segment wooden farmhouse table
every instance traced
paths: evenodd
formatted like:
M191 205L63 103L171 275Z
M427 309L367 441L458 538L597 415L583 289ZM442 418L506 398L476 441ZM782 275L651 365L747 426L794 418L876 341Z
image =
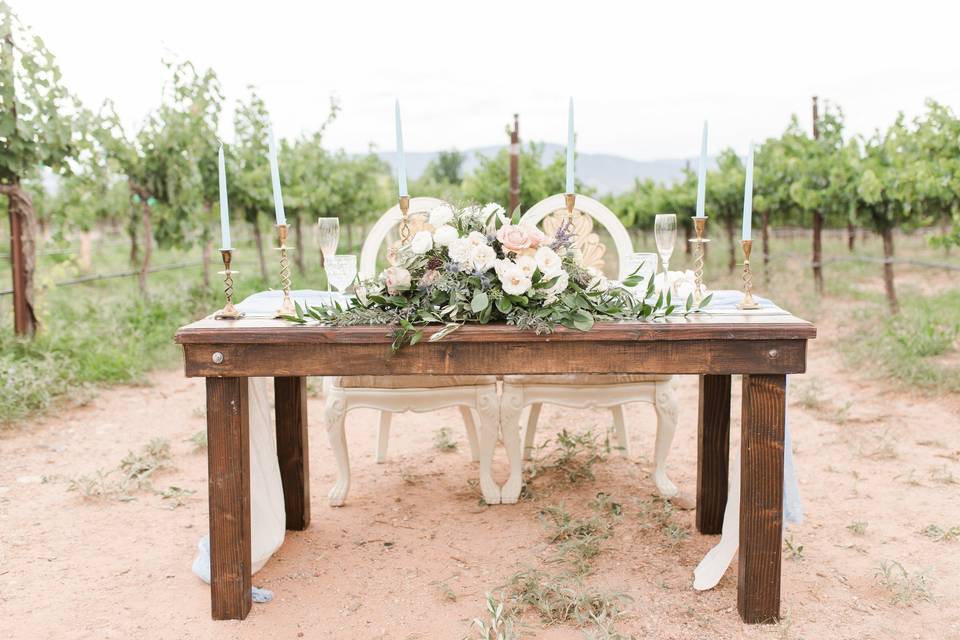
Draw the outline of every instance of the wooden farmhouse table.
M588 373L682 374L699 375L698 458L695 523L700 534L720 534L727 496L731 375L742 374L741 492L738 582L738 610L745 623L771 622L779 618L784 457L785 375L805 372L807 340L817 337L813 324L787 314L713 315L703 313L663 320L599 323L589 332L561 329L543 336L504 325L466 325L437 342L422 341L391 356L388 326L337 328L313 325L300 326L273 319L201 320L178 329L175 340L183 346L187 377L206 377L212 618L244 619L251 608L251 541L248 376L275 377L277 447L286 509L286 528L304 530L310 523L306 376L434 374L438 375Z

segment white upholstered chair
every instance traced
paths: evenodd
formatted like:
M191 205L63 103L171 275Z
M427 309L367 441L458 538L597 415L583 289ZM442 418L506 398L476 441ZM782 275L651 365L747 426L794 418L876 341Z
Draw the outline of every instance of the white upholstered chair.
M492 479L490 467L499 432L499 410L496 376L387 375L332 377L325 385L325 418L328 437L338 466L338 480L329 493L330 504L337 507L344 504L350 485L349 457L345 437L345 422L347 411L361 407L376 409L380 412L377 452L377 462L385 462L392 414L405 411L425 412L453 406L459 407L466 429L472 460L480 462L480 487L487 504L500 503L500 488ZM358 272L361 280L372 278L377 274L377 261L381 251L397 243L395 230L401 219L400 206L394 206L383 215L372 228L362 247ZM413 234L425 225L428 212L443 201L434 198L419 197L411 199L409 213L411 230Z
M533 450L536 428L542 405L546 403L575 408L599 407L611 409L616 444L624 455L629 455L625 421L624 405L631 402L647 402L654 406L657 417L657 432L654 456L654 480L659 493L665 497L674 497L679 491L666 475L666 463L675 432L677 420L677 406L673 376L667 375L607 374L570 373L559 375L509 375L504 377L501 399L501 419L504 444L511 462L511 477L502 489L502 502L515 502L521 490L521 463L518 421L524 407L530 406L523 446L523 459L529 459ZM622 280L628 275L628 259L633 251L632 242L628 232L613 212L600 202L586 196L577 195L573 219L576 244L582 252L584 264L603 270L607 276ZM539 202L523 216L521 222L540 227L550 236L562 222L567 213L563 194L558 194ZM616 261L608 259L607 248L594 228L595 222L606 230L617 253Z

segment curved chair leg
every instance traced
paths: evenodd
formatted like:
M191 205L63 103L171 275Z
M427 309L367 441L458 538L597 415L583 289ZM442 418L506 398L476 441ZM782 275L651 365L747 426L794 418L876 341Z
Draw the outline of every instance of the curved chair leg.
M479 448L477 428L471 408L462 404L459 408L461 413L467 435L472 462L478 462L480 458L479 455Z
M485 502L490 505L501 503L501 489L492 478L492 461L499 430L499 407L495 386L488 388L482 388L477 391L477 414L479 418L479 481L482 494Z
M629 457L629 442L626 431L624 409L622 403L611 407L611 411L613 418L615 438L617 447L623 456Z
M522 488L522 457L519 421L523 406L523 387L518 385L504 384L500 402L500 426L503 441L510 465L510 476L502 488L501 497L503 503L512 504L518 501Z
M542 403L535 403L530 405L529 415L528 417L524 440L523 459L528 461L532 459L535 442L535 435L539 417L542 407Z
M384 410L380 410L380 415L378 433L378 445L376 459L376 463L383 463L387 460L388 442L392 417L392 412Z
M658 419L654 460L654 481L660 495L665 498L675 497L679 492L675 484L668 478L666 471L666 465L676 430L678 415L678 407L673 379L656 383L655 404L654 404Z
M335 458L338 470L338 477L337 481L329 493L329 501L331 506L342 506L349 490L350 482L350 466L345 434L346 400L342 395L334 392L327 395L325 406L325 421L329 442Z

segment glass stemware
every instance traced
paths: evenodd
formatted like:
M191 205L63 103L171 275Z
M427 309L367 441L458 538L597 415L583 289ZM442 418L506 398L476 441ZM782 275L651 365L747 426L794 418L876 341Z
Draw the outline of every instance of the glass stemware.
M326 260L336 254L336 250L339 242L339 234L340 230L339 219L335 217L322 217L318 218L317 231L317 236L320 250L321 264L323 266L327 276L327 291L330 292L330 276L326 269Z
M675 214L657 214L655 218L655 239L657 247L663 266L664 278L664 289L669 290L672 295L673 289L669 274L669 261L673 251L676 239L677 229L677 220Z
M357 275L357 255L331 255L326 257L325 262L325 267L328 279L328 283L336 287L337 291L342 294L350 285L355 279Z
M658 257L656 253L636 252L626 257L627 275L632 275L635 271L641 276L641 280L633 289L633 293L641 299L645 299L650 280L654 275L658 265Z

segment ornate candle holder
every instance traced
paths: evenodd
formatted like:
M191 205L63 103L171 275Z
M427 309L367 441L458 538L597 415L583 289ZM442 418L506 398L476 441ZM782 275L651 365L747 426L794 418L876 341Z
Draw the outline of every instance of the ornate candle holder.
M289 261L287 254L288 249L286 245L288 232L288 228L286 224L277 224L279 244L280 258L280 277L283 294L282 302L280 307L277 311L275 317L279 317L293 315L297 312L290 296L291 276Z
M408 195L399 197L399 205L402 216L400 224L400 235L401 245L404 245L408 243L410 239L409 218L408 214L409 212L410 199Z
M215 314L215 319L238 319L243 317L244 313L239 311L233 304L232 300L233 292L233 274L240 273L231 269L232 255L233 249L220 249L221 254L224 266L224 270L217 273L224 275L224 290L226 301L225 307Z
M694 271L695 279L694 302L698 307L702 301L703 277L705 254L704 244L710 241L704 235L707 218L706 216L700 217L693 218L696 237L688 239L688 242L694 243L695 251L695 266Z
M745 257L743 267L744 297L741 303L737 305L737 309L746 310L758 309L761 307L755 301L752 295L752 274L750 266L750 256L752 248L752 240L742 240L741 244Z
M564 195L564 196L567 213L567 220L572 223L574 208L575 208L576 194L572 193L568 193Z

